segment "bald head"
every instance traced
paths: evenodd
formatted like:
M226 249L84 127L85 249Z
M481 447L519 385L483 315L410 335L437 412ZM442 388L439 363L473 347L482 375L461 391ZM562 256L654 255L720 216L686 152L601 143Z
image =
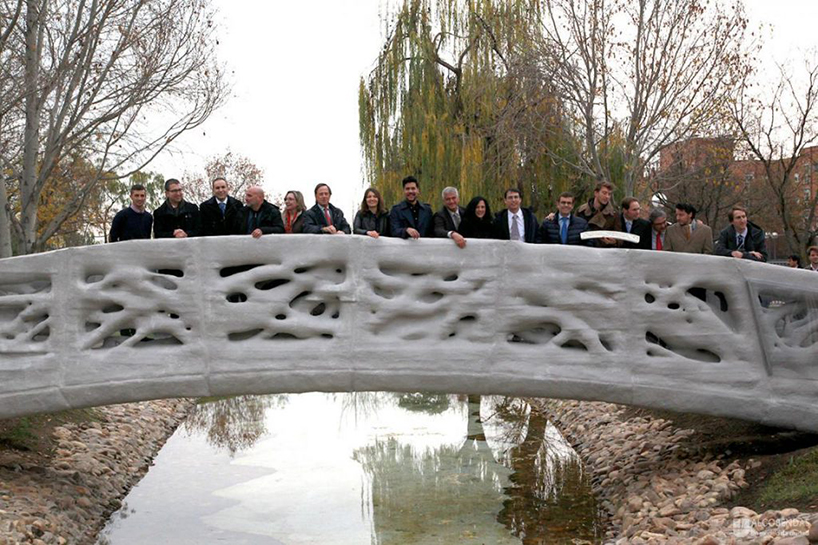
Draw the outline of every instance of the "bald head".
M252 186L246 189L245 198L245 204L249 207L254 211L258 210L264 200L265 195L263 189L258 186Z

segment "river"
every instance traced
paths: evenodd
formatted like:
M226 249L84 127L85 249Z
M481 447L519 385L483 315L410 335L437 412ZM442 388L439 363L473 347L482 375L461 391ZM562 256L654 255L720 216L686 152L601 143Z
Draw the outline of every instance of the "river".
M228 543L233 544L368 544L372 545L469 543L482 544L600 543L603 532L596 503L580 460L551 423L524 400L497 396L379 393L364 393L251 396L202 401L164 446L145 478L131 491L99 537L99 545Z

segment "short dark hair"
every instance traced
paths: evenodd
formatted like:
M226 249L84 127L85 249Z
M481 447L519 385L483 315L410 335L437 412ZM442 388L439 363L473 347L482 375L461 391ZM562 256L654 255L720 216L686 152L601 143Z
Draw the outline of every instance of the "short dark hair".
M692 215L693 218L695 218L697 212L696 208L692 205L688 203L679 203L674 207L678 210L680 210L688 214Z
M146 187L142 184L135 184L131 186L130 191L131 194L136 191L146 191Z
M557 202L564 198L569 198L575 201L575 197L573 193L569 191L568 191L561 193L558 197Z
M797 267L800 268L801 266L801 258L798 254L793 254L788 257L788 259L795 262Z
M323 187L327 187L329 191L330 195L332 195L332 193L331 189L329 185L325 183L320 183L315 186L314 193L314 195L317 195L318 190Z
M220 176L213 179L211 183L211 188L214 186L217 181L224 181L227 185L227 180L223 177Z
M509 187L511 188L506 189L503 196L504 199L507 198L509 193L517 193L522 199L522 193L520 189L516 187Z
M639 200L632 196L628 196L623 199L620 204L621 204L621 208L624 210L629 210L633 202L639 202L637 201Z
M597 183L595 188L594 191L595 193L600 191L603 187L608 189L612 192L616 190L615 189L614 185L610 182L606 180L602 180Z
M181 185L180 181L174 178L169 178L171 179L166 180L164 184L164 187L165 191L168 191L171 185L175 185L176 184Z
M410 176L405 177L402 181L402 187L406 188L405 187L406 185L410 183L415 183L418 188L420 187L418 181L415 177L410 175Z
M734 212L739 211L743 211L747 216L747 212L746 208L740 205L734 205L731 209L728 214L728 221L733 222Z

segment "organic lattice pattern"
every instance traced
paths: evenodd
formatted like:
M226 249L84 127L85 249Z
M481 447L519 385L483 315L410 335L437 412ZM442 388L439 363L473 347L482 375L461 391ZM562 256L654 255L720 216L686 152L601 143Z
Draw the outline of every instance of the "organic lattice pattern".
M423 390L537 395L602 400L735 416L817 430L818 275L727 259L649 252L539 246L497 241L471 241L463 251L447 241L408 241L304 235L131 242L67 250L5 261L0 272L0 414L177 395L221 395L313 390Z

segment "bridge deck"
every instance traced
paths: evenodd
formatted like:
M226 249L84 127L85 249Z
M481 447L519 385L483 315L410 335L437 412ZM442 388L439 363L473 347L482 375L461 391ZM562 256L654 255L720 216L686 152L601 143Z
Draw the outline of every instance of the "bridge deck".
M604 250L473 240L461 251L448 240L413 241L294 235L280 236L141 241L69 249L0 261L0 417L153 398L283 392L384 390L488 393L593 400L743 418L769 424L818 432L818 274L718 257L623 250Z

